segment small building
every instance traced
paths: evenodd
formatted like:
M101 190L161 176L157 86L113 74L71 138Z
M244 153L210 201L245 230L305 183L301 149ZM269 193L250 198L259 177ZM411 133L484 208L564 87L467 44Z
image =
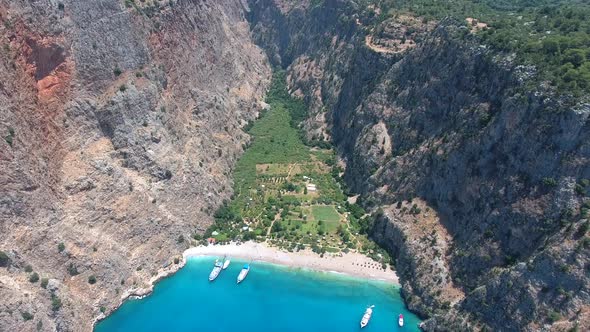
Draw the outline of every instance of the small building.
M313 192L317 191L316 185L311 183L310 183L306 185L307 190Z
M212 238L207 238L207 242L210 244L214 244L216 243L216 239L211 237Z

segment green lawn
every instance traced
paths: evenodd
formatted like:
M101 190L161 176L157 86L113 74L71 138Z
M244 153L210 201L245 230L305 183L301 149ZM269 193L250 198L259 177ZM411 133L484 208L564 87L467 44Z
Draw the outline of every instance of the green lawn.
M312 211L315 221L318 222L322 219L325 223L327 232L335 232L340 222L341 217L333 206L323 206L317 205L312 207Z
M312 211L315 220L323 220L327 222L338 222L341 218L334 206L323 206L315 205L317 206L312 206Z

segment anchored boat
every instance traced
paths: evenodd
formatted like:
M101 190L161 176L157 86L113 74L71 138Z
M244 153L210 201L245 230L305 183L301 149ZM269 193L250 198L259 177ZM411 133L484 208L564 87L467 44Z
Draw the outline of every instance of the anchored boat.
M219 275L222 269L223 265L222 261L216 260L214 266L214 267L209 276L209 281L212 281L216 279Z
M250 268L249 264L246 264L242 269L239 274L237 278L237 282L238 284L242 282L246 277L248 273Z
M222 269L224 270L227 269L227 268L230 264L230 258L225 258Z
M375 305L370 305L366 310L362 318L360 323L360 327L363 328L368 324L371 318L374 306Z
M403 314L399 314L398 321L398 325L401 327L403 327L404 323L404 319Z

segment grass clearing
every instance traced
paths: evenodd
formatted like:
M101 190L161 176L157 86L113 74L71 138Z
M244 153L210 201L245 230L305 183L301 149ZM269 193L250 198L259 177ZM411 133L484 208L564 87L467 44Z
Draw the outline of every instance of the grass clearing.
M341 218L341 217L336 210L334 206L327 206L315 205L317 206L312 206L312 211L315 220L323 220L327 222L339 222Z

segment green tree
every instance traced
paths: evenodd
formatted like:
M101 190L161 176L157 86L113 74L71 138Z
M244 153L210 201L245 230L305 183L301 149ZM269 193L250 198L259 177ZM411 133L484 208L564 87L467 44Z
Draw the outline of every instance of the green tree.
M32 314L26 311L22 311L24 312L21 312L21 315L24 320L24 321L28 321L33 319L35 317Z
M96 277L94 275L90 275L88 278L88 283L91 284L95 284L97 281Z
M52 305L52 309L53 311L57 311L62 307L62 303L61 299L54 294L51 295Z
M33 283L37 282L39 280L39 276L37 272L34 272L30 275L29 280L32 284Z
M0 267L6 267L8 264L10 260L8 256L4 251L0 251Z
M585 61L586 57L586 53L584 50L580 49L569 49L564 52L563 61L566 63L570 63L577 67L581 66Z
M78 275L79 273L76 266L72 263L70 262L67 269L70 275L73 276Z
M550 38L549 38L542 41L542 50L547 54L554 55L559 52L559 44L556 39Z

